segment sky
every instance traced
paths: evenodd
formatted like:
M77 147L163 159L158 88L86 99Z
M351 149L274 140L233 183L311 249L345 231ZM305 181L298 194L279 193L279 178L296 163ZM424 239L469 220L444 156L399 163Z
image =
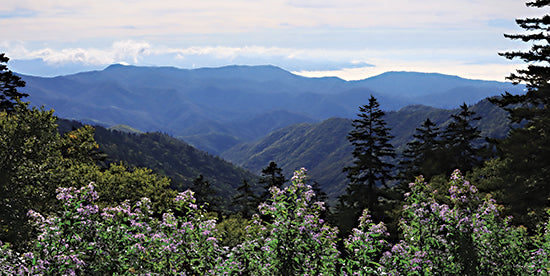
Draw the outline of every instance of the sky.
M29 75L50 76L69 74L81 71L99 70L116 63L143 66L173 66L185 69L231 65L274 65L297 74L310 77L336 76L348 80L363 79L389 71L435 72L475 79L504 81L509 74L525 65L520 61L511 61L499 56L499 52L526 49L529 45L507 39L502 34L523 32L515 23L515 18L538 17L549 11L528 7L520 0L240 0L2 0L0 7L0 52L4 52L11 59L7 66L13 71Z

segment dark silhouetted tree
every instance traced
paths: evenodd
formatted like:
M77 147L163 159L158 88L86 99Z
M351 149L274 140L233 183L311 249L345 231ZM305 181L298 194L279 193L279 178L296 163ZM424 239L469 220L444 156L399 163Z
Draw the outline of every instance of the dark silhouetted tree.
M312 185L312 190L314 191L315 195L313 199L313 201L320 202L324 202L326 203L328 199L328 195L323 191L320 185L317 181L313 181L311 187Z
M197 204L205 206L206 210L211 211L218 211L218 204L219 198L215 190L213 190L209 181L204 179L204 176L201 174L194 180L191 189L195 194Z
M259 203L259 197L255 194L247 180L243 180L242 186L237 187L238 193L233 199L233 203L238 209L238 211L242 213L243 217L250 218L254 214L257 207Z
M416 132L413 136L413 140L407 143L407 147L403 153L403 157L399 164L402 169L400 177L405 183L413 182L416 176L422 175L429 180L434 175L441 172L435 171L437 160L435 155L439 146L439 142L438 139L440 134L439 129L428 117L419 128L416 128Z
M345 168L344 169L350 182L346 190L346 194L342 196L341 201L345 206L341 206L338 208L353 212L352 218L358 218L363 209L368 208L376 218L381 219L383 211L380 207L379 197L384 196L381 192L381 187L387 187L387 181L394 179L391 173L394 166L389 160L395 157L394 149L390 141L393 137L383 118L384 113L379 107L378 101L371 95L368 104L359 107L358 119L353 120L352 124L354 128L348 135L348 139L352 144L354 148L352 153L354 158L353 165Z
M480 130L476 127L472 126L473 122L481 119L475 112L471 111L465 103L460 106L460 113L451 116L452 120L442 133L442 152L445 156L445 158L440 160L440 164L444 164L446 170L439 173L450 174L454 169L459 169L463 172L469 171L473 168L481 163L483 155L480 148L476 147L475 143L481 140Z
M269 187L275 186L281 188L287 180L284 176L281 168L279 168L277 164L272 160L267 167L262 170L260 177L259 184L263 184L264 190L263 194L261 196L261 200L265 200L270 198L270 194Z
M509 204L510 211L518 222L532 227L546 215L544 209L549 206L550 184L549 177L550 171L550 45L550 15L546 14L537 18L516 19L517 24L525 30L525 34L505 34L505 37L514 40L519 40L531 44L530 50L499 53L507 59L520 59L527 63L527 68L519 69L506 78L517 84L522 83L526 85L527 89L526 93L521 95L513 95L507 92L499 97L490 98L491 102L498 105L509 113L509 117L514 125L507 137L496 144L506 167L501 170L502 188L507 189L505 193L514 195ZM550 6L550 1L545 0L527 1L527 6L541 8ZM532 218L527 218L526 213Z
M9 59L4 53L0 53L0 111L12 112L14 110L14 106L21 98L29 96L28 94L24 93L18 91L18 88L21 88L25 86L25 82L18 76L8 69L7 64Z

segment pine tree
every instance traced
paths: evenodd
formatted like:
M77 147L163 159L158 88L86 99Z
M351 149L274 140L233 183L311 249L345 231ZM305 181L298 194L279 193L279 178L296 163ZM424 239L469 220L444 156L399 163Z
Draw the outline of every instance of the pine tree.
M529 214L538 219L544 216L544 208L549 205L548 196L550 192L550 182L548 177L550 173L550 65L550 46L548 42L550 38L550 15L546 14L538 18L516 19L517 24L527 32L523 34L505 34L506 38L531 43L531 48L526 51L513 51L499 54L508 59L521 59L527 63L527 67L512 74L506 78L516 84L522 83L526 85L527 89L526 93L521 95L512 95L507 92L499 97L490 98L491 102L498 105L509 113L509 117L516 127L512 128L507 137L497 144L502 159L507 161L507 168L503 172L511 174L503 178L509 179L505 189L517 196L511 204L512 214L524 216ZM544 0L538 0L525 3L530 7L541 8L550 6L550 1Z
M282 169L278 167L278 165L272 160L267 167L262 170L260 179L258 184L263 184L264 190L263 194L261 195L261 199L264 200L270 198L270 193L269 188L273 186L280 188L283 186L286 181L287 181L282 172Z
M402 170L401 177L406 183L414 181L415 177L422 175L427 179L429 179L434 175L440 173L434 170L437 162L435 155L439 145L438 139L440 134L439 129L428 117L419 128L416 128L416 132L413 136L413 140L407 143L407 147L403 153L403 158L399 163Z
M442 146L444 154L446 158L442 160L447 165L446 169L443 173L451 173L454 169L459 169L464 172L469 171L476 166L481 164L482 158L481 150L474 145L481 137L481 132L477 127L473 127L472 123L481 119L475 112L471 111L465 103L460 106L460 113L451 116L452 121L443 132Z
M218 211L218 201L221 199L217 195L216 191L212 189L210 181L204 179L204 177L201 173L193 182L191 189L195 194L196 202L200 205L204 205L208 211Z
M237 188L239 193L235 196L233 200L233 204L237 206L242 214L244 218L250 218L255 211L259 203L259 197L255 194L247 180L243 180L243 184Z
M7 67L7 63L9 59L4 53L0 53L0 111L12 112L14 110L14 106L21 98L29 96L28 94L20 92L17 89L25 86L25 82L21 80L21 78L16 75Z
M387 182L393 179L391 172L394 167L387 159L395 157L394 149L390 141L393 137L390 133L390 129L386 127L386 123L383 118L384 112L380 110L378 101L371 95L368 104L359 107L358 119L355 119L352 124L354 128L348 135L348 139L354 147L352 154L354 158L353 165L344 169L350 182L341 201L345 204L346 209L351 209L354 213L354 217L359 215L363 209L368 208L376 217L381 218L382 214L379 204L379 198L382 194L380 188L384 185L387 189Z

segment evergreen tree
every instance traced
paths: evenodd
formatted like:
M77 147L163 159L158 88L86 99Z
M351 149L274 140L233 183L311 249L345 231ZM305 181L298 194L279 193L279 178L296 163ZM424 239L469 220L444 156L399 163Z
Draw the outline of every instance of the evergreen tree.
M284 184L287 181L282 172L282 169L278 167L278 165L272 160L267 167L262 170L260 177L259 184L263 184L264 191L260 198L263 200L270 198L270 194L269 189L270 187L275 186L281 188Z
M0 53L0 111L12 112L14 110L14 106L21 98L29 96L28 94L24 93L18 91L18 88L21 88L25 86L25 82L21 80L20 76L14 75L12 71L8 69L7 64L9 59L4 53Z
M548 42L550 38L550 15L546 14L537 18L516 19L517 24L527 32L523 34L505 34L505 37L514 40L520 40L531 44L531 48L526 51L513 51L499 54L508 59L521 59L527 63L527 68L518 70L506 78L516 84L523 83L528 87L526 93L521 95L512 95L507 92L499 97L490 98L491 102L498 105L509 113L509 117L516 127L512 128L507 137L497 144L502 159L511 161L503 163L507 166L503 171L509 175L501 176L509 181L502 187L515 195L515 200L510 202L512 213L524 217L527 213L537 220L544 216L544 210L549 204L550 185L548 176L550 175L550 80L550 46ZM541 8L550 6L550 1L545 0L527 1L527 6ZM531 222L531 226L537 222Z
M213 190L209 181L204 179L204 177L201 173L193 182L191 189L195 194L196 201L198 205L204 205L208 211L218 211L218 204L219 198L215 190Z
M237 206L238 210L242 213L243 217L250 218L255 211L259 203L259 197L255 194L247 180L243 180L242 185L237 188L239 193L235 196L233 200L233 204Z
M440 173L438 171L434 171L437 161L435 157L439 144L438 138L440 134L439 129L428 117L419 128L416 128L416 132L413 136L413 140L407 143L407 147L403 153L403 158L399 163L402 170L400 178L407 184L414 180L416 176L423 175L426 179L430 179L433 175Z
M387 159L395 157L394 149L390 141L393 137L390 133L390 129L386 127L386 123L383 118L384 112L379 108L379 104L375 97L371 96L368 104L359 107L360 113L357 114L358 118L354 120L352 124L354 128L348 135L348 139L354 147L352 154L354 158L352 166L344 168L350 182L346 190L346 194L342 196L341 202L345 205L343 209L352 210L354 219L358 217L364 208L368 208L379 220L382 216L382 211L379 205L379 197L384 195L380 192L383 185L387 188L387 181L392 180L391 170L395 167Z
M475 112L471 111L464 102L460 107L460 113L451 116L452 121L443 132L442 149L446 158L442 160L441 164L447 165L446 170L441 172L447 174L456 169L459 169L464 172L469 171L473 168L481 163L482 156L481 149L476 147L475 144L481 137L481 131L476 127L471 126L473 122L481 119Z

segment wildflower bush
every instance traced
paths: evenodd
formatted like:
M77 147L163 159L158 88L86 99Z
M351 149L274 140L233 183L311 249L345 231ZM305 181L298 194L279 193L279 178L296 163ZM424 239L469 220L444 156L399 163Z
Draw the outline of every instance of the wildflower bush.
M152 215L150 199L144 198L131 206L128 201L113 207L101 207L97 205L98 196L93 183L80 188L58 188L56 197L64 206L57 216L44 217L39 213L31 210L28 214L36 227L37 237L31 250L27 252L15 252L6 244L0 244L0 271L7 274L20 275L119 275L123 274L190 275L440 275L519 275L524 273L546 275L550 272L550 227L548 223L542 227L538 237L528 237L524 228L512 226L509 219L501 216L499 206L489 197L480 198L477 189L462 177L458 170L453 173L449 182L449 195L445 204L436 200L437 192L420 177L410 184L411 191L407 195L400 222L400 241L391 245L384 222L374 222L366 209L359 220L359 224L343 242L343 252L338 251L337 228L330 226L320 218L324 207L322 202L313 202L313 190L305 182L306 170L296 171L291 184L284 188L271 187L271 198L259 206L260 214L254 216L246 228L246 241L231 247L219 246L222 235L216 229L216 220L208 218L201 206L197 206L192 190L180 193L174 199L174 208L160 215Z
M59 188L57 198L65 204L61 216L44 218L41 214L29 210L29 215L39 230L39 234L33 251L19 255L3 247L1 271L12 274L49 275L103 275L137 273L141 274L152 273L166 275L184 273L200 275L205 274L214 274L229 258L223 258L224 251L218 245L215 221L206 219L205 214L196 204L192 192L188 191L178 194L175 199L177 217L173 212L164 213L161 218L152 217L150 201L144 198L132 206L127 202L115 207L106 207L101 209L94 203L99 197L91 184L80 189L70 188Z
M281 190L274 186L270 188L271 200L259 206L259 212L267 218L263 221L257 213L252 219L252 225L247 227L247 240L235 250L240 254L244 270L254 275L294 275L298 274L325 275L334 273L338 259L339 253L336 247L336 239L337 229L329 226L319 217L324 208L324 202L313 202L314 193L311 186L305 183L306 172L303 168L295 173L291 185Z
M384 252L380 261L384 266L384 270L392 274L422 275L429 274L458 275L518 275L524 273L524 267L527 256L526 247L526 234L524 228L511 227L509 218L501 218L496 203L489 197L479 199L477 188L464 179L457 169L452 175L450 181L450 205L438 203L435 199L436 192L420 176L415 183L410 184L411 192L406 194L406 199L400 223L403 239L392 247L389 251Z

